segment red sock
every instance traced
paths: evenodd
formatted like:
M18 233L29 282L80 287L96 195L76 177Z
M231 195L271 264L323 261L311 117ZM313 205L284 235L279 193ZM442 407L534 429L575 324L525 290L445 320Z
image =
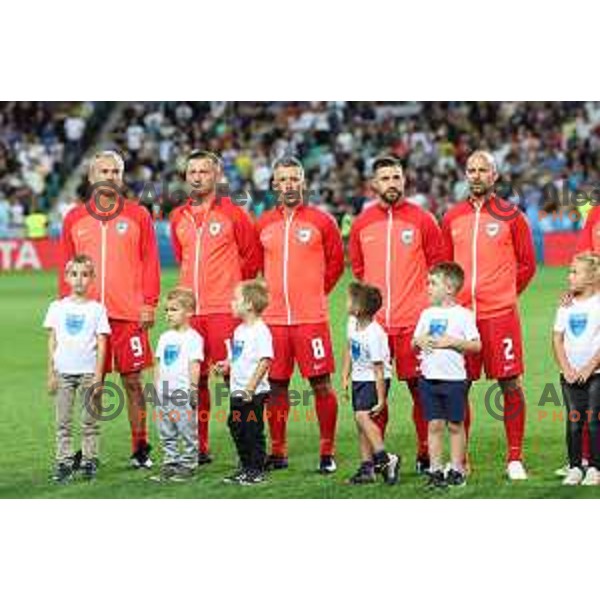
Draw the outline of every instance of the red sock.
M288 387L279 387L277 393L271 399L266 407L271 441L271 455L279 457L287 457L287 422L290 409L289 402Z
M208 387L208 383L201 382L198 391L199 400L197 408L198 422L198 431L199 453L209 454L209 428L211 401L210 398L210 391Z
M413 400L413 410L412 415L417 437L418 448L417 453L419 457L428 457L428 425L426 420L425 420L421 401L418 389L418 383L416 379L407 380L407 384Z
M590 460L591 453L590 444L589 426L587 422L584 425L582 433L582 458L588 461Z
M317 392L315 401L317 417L319 422L320 436L320 456L334 455L335 451L335 437L337 418L337 397L334 391L332 390L325 393Z
M508 450L508 461L522 460L522 451L525 422L525 414L526 410L524 392L520 387L516 386L504 392L504 421Z
M387 402L382 411L377 415L373 417L372 416L372 420L377 426L380 430L382 439L384 439L389 417L389 412Z
M144 420L144 428L137 428L132 422L131 427L131 436L132 452L136 452L137 449L142 445L148 445L148 439L147 432L145 428L145 418Z

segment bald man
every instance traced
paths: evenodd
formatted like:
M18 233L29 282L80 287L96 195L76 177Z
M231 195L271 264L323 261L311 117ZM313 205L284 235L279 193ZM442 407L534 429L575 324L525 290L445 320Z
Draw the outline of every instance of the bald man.
M524 370L521 328L518 309L518 298L533 278L536 268L532 234L527 221L516 205L495 195L494 188L498 175L493 157L488 152L476 151L467 160L466 177L470 192L468 199L453 206L444 217L442 227L448 258L460 264L465 273L465 284L458 296L459 303L475 312L482 343L482 353L467 358L469 381L479 379L483 365L488 379L497 379L504 400L503 414L507 443L507 474L510 480L527 480L522 454L525 420L525 401L521 379Z

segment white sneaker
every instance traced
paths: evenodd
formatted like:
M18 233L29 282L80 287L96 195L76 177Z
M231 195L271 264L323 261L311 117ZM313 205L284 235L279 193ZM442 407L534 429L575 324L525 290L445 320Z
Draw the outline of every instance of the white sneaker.
M527 473L522 462L520 461L510 461L507 466L507 474L509 479L513 481L520 480L527 480L528 478Z
M563 485L572 485L570 486L578 485L582 482L583 478L583 473L581 469L577 467L572 467L574 468L569 468L568 472L566 476L563 480Z
M569 464L568 461L565 465L558 469L554 472L556 476L565 478L568 473L569 469ZM582 462L582 466L585 470L588 466L589 461L587 459L583 459Z
M590 467L587 471L584 479L581 485L588 486L600 485L600 471L594 467Z

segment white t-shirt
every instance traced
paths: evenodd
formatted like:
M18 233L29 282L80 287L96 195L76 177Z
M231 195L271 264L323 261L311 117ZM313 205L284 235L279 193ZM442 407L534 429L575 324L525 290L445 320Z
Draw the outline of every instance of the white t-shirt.
M479 340L480 338L473 312L459 305L448 307L433 306L425 309L421 314L413 336L415 338L427 334L435 338L445 335L467 341ZM462 353L451 349L435 349L430 352L420 352L420 366L422 376L428 379L459 381L466 379L465 359Z
M56 349L53 356L54 368L59 374L87 374L95 372L97 355L97 336L110 333L110 328L105 307L98 302L91 300L80 302L68 297L50 303L43 326L48 329L54 329L56 338Z
M156 350L155 355L159 362L158 374L156 383L159 396L164 392L171 394L177 390L188 393L192 388L190 377L190 362L195 361L204 361L204 342L202 336L191 327L183 331L168 330L160 336Z
M353 316L349 317L347 329L347 334L352 365L352 381L375 381L374 367L373 363L383 362L385 379L391 378L392 372L388 336L379 323L372 321L368 326L361 330L358 329L358 320Z
M232 342L231 357L230 389L232 393L245 389L253 375L261 359L267 358L272 359L274 355L272 337L268 326L261 320L257 320L251 325L242 323L235 329ZM256 394L268 392L270 388L267 375L266 374L256 387Z
M570 306L558 308L554 328L555 332L564 333L564 346L568 361L576 370L585 366L600 349L600 294L596 294L590 298L583 300L574 299ZM599 368L596 372L600 372Z

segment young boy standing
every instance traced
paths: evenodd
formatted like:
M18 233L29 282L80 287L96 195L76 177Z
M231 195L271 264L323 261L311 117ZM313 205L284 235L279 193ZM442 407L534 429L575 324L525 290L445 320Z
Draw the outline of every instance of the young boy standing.
M597 286L600 281L600 255L593 253L583 253L574 257L569 276L569 281L574 300L567 306L559 307L554 327L553 344L556 361L561 371L561 386L567 411L566 436L569 461L569 468L563 481L564 485L600 485L600 301L600 293ZM583 430L586 422L589 430L590 452L589 466L584 476L582 461L582 444Z
M103 305L86 297L87 292L94 277L94 266L89 256L77 255L66 265L65 280L72 292L69 296L51 303L44 321L44 327L49 330L48 351L48 391L56 395L57 448L54 481L64 483L71 479L76 468L72 447L72 416L75 398L77 394L82 398L81 423L81 472L84 478L90 480L96 477L98 461L98 445L99 431L97 398L102 377L106 348L106 337L110 332L107 314Z
M169 329L161 335L156 349L157 367L155 383L158 397L160 401L159 418L159 432L163 454L163 460L160 474L150 479L161 482L186 480L194 475L198 464L197 401L197 388L194 383L199 380L201 363L204 359L204 342L200 334L189 325L195 309L195 297L190 290L176 288L168 293L166 303L166 317Z
M354 282L349 285L348 306L349 318L347 334L349 339L343 354L342 387L347 398L350 376L352 383L352 401L359 439L361 465L356 473L347 481L352 484L362 484L373 483L376 478L376 473L380 473L387 484L396 484L398 477L400 459L397 455L386 452L380 429L373 420L385 407L390 385L391 371L390 354L387 335L384 330L374 318L382 305L382 296L378 288L358 282Z
M427 287L431 305L422 312L415 330L412 343L414 347L420 348L421 374L419 385L428 423L428 440L431 463L428 483L436 487L461 486L466 483L464 470L465 448L464 422L466 405L467 386L464 354L480 352L481 343L473 312L456 303L456 296L464 284L464 272L457 263L447 262L438 264L430 270ZM449 431L451 464L448 473L444 474L442 458L444 431L447 425Z
M230 373L230 411L228 422L230 432L238 453L241 468L230 476L225 478L223 482L250 485L262 483L264 479L266 448L264 429L264 406L269 397L270 387L268 380L268 372L274 355L272 337L269 329L261 317L268 304L268 291L263 281L251 280L242 282L235 290L232 305L234 315L243 321L234 331L230 360L218 362L215 369L222 374Z

